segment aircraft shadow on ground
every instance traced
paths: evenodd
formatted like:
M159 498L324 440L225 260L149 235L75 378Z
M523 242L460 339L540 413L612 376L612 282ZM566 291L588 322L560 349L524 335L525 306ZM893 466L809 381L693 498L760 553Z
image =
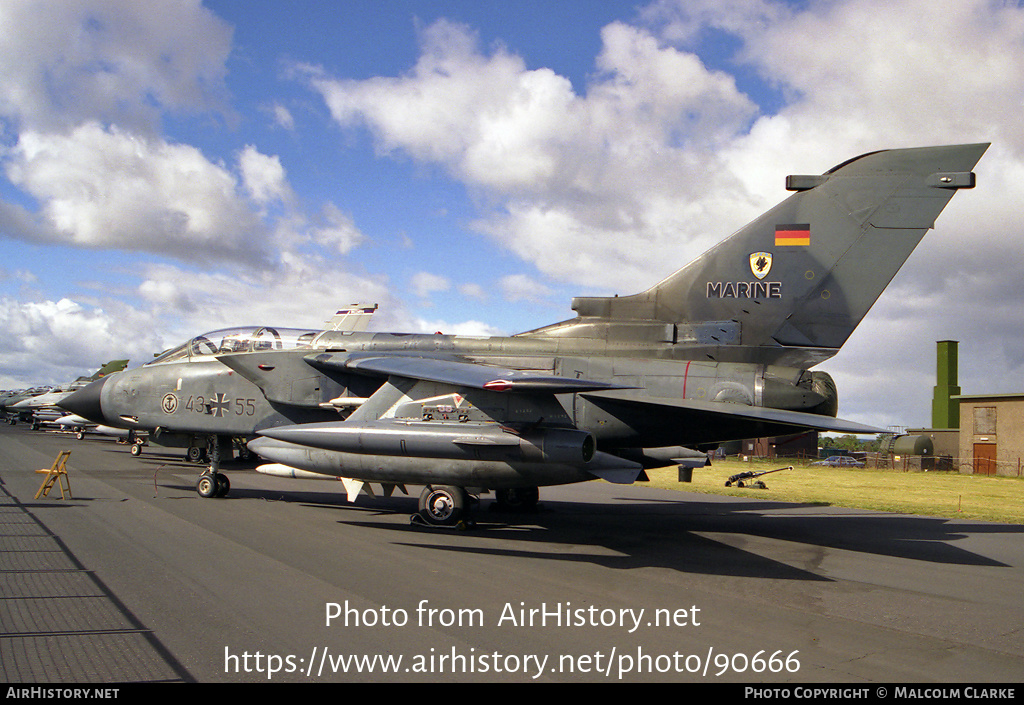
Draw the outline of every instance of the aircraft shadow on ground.
M493 499L484 496L475 513L476 525L466 532L413 525L406 519L417 511L416 488L410 488L411 497L397 492L391 497L361 495L355 503L349 503L339 485L307 490L261 488L238 482L225 499L203 501L261 500L289 502L344 513L338 523L393 531L407 538L402 544L433 550L590 562L612 568L662 567L684 572L806 580L828 580L815 572L812 559L806 569L759 555L764 539L951 565L1007 567L1002 563L955 545L973 533L1024 533L1022 526L850 510L816 505L754 500L700 500L688 495L680 499L621 497L590 501L544 499L536 512L523 514L492 511ZM138 459L159 488L194 494L194 483L182 481L181 474L199 476L205 466L186 461L178 449L149 449ZM257 461L230 461L223 468L229 474L249 475ZM122 454L125 448L112 444L104 451Z
M417 509L416 497L397 494L390 497L361 495L353 505L338 491L285 492L248 488L232 490L231 497L284 501L346 513L340 524L391 531L405 537L399 544L431 550L591 563L614 569L659 567L691 573L821 581L829 580L813 570L822 555L817 551L809 558L806 569L761 555L765 539L943 564L986 567L1009 567L1003 563L957 546L956 542L978 533L1024 533L1022 526L979 523L964 524L954 519L876 513L780 502L740 501L661 500L622 498L609 502L544 500L535 512L520 514L492 510L492 500L484 498L475 512L475 525L465 530L425 527L394 519L410 517ZM801 515L778 515L785 510L809 511Z
M633 502L628 505L594 506L572 502L550 503L551 513L542 513L531 522L537 529L516 534L517 543L534 541L572 546L574 551L564 556L543 551L452 545L407 543L440 550L527 555L538 558L580 560L578 545L596 545L617 552L620 556L596 555L589 559L611 568L662 567L687 572L808 580L828 580L813 570L822 555L815 551L806 569L765 557L759 539L779 540L827 548L944 564L999 567L1007 565L956 546L953 542L967 538L967 527L946 519L877 514L865 515L763 516L763 512L784 509L777 503L754 503L730 504L678 501L674 511L666 511L665 502ZM1022 527L971 526L969 531L1022 531ZM497 537L500 532L484 530L480 535ZM783 505L792 509L802 505Z

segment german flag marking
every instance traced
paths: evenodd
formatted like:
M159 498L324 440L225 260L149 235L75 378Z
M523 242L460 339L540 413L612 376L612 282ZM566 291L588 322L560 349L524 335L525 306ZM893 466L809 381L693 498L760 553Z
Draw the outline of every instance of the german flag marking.
M776 225L775 234L775 246L810 246L810 224L784 224L782 225Z

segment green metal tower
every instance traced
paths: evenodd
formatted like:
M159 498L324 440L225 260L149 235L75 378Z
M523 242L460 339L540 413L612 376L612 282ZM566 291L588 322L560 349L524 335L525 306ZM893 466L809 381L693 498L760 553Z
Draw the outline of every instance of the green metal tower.
M959 413L959 401L950 397L961 394L961 390L958 384L958 341L946 340L937 342L937 383L933 391L932 428L941 429L948 429L959 428L960 424Z

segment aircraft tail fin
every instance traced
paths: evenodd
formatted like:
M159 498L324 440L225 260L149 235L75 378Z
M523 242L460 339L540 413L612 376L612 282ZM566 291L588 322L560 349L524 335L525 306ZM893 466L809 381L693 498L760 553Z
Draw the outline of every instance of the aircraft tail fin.
M90 376L83 376L76 379L76 382L84 382L97 380L107 375L124 370L126 368L129 361L128 359L122 359L120 360L113 360L102 365L97 372Z
M972 170L987 148L988 143L872 152L848 161L819 176L788 176L787 189L796 193L649 290L632 296L575 298L572 304L578 318L525 334L573 337L596 337L695 344L817 349L819 362L839 349L897 272L957 190L975 186Z
M343 331L360 332L366 330L370 321L370 318L377 309L378 305L353 304L347 308L339 309L334 316L323 324L323 331Z

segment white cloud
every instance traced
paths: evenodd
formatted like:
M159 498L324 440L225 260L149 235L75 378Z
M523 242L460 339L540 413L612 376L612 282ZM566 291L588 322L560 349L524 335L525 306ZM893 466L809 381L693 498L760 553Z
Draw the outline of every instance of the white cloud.
M318 327L340 307L353 301L380 303L380 311L373 319L385 322L401 315L401 306L390 293L385 282L378 278L356 276L342 271L332 271L330 276L323 276L328 267L322 258L286 252L275 269L266 271L248 270L205 272L173 265L150 265L142 273L140 291L150 305L146 315L172 320L183 319L187 322L183 329L180 323L175 324L175 335L184 338L209 330L235 325L270 325L288 327Z
M152 360L152 355L204 332L242 324L317 329L340 307L355 301L379 303L380 307L371 322L371 330L472 335L493 335L506 333L478 321L431 321L411 316L383 277L358 276L331 268L322 257L286 252L275 269L264 271L241 268L215 272L168 264L147 264L140 270L138 289L119 298L105 289L93 303L85 303L84 297L20 301L0 296L0 328L9 335L0 373L0 388L15 388L38 384L62 383L94 369L109 359L130 357L134 366Z
M9 180L43 204L39 214L46 228L46 239L85 247L110 247L161 252L184 258L193 257L198 251L253 263L265 258L265 228L238 192L237 181L232 173L206 159L197 148L124 132L116 127L107 129L96 123L86 123L67 134L23 132L7 161L5 171Z
M135 318L126 318L123 310L110 312L99 308L84 306L70 299L29 301L25 302L0 297L0 328L5 331L4 371L0 378L0 388L20 387L32 384L58 384L70 381L81 375L93 372L105 361L129 357L144 363L159 343L151 329L139 328L131 338L119 334L125 321L134 322Z
M342 271L332 271L326 277L327 261L319 257L285 253L276 271L243 273L207 274L175 266L155 265L145 270L143 286L148 292L165 292L169 298L150 297L153 308L144 314L175 322L172 329L162 324L156 328L162 330L168 346L205 331L236 325L272 325L285 327L318 329L338 308L356 301L380 304L371 322L371 330L432 333L441 330L447 333L475 335L497 330L475 321L430 321L412 316L383 277L360 276ZM201 305L184 319L188 322L183 326L172 313L180 290L179 282L188 282L190 287L201 290ZM451 287L446 280L422 272L426 294Z
M183 259L231 260L264 265L270 260L267 243L270 232L256 208L289 195L280 163L248 146L240 156L245 189L239 187L239 178L223 164L209 159L196 147L159 136L164 115L206 113L228 118L225 63L231 50L232 29L197 1L138 3L127 0L92 0L78 3L3 3L0 9L0 117L16 138L0 154L0 167L11 184L22 193L0 203L0 225L5 236L29 241L160 253Z
M274 124L288 131L293 131L295 128L294 118L291 112L283 105L276 103L270 108L274 119Z
M331 203L327 203L324 208L316 223L310 227L312 239L332 253L343 255L348 253L366 240L365 236L356 226L352 219Z
M1024 52L1005 49L1021 46L1021 10L970 1L939 11L929 2L890 4L861 0L847 3L812 3L804 10L781 3L658 2L647 12L660 33L614 22L602 31L604 46L586 95L575 95L568 81L546 69L528 70L522 60L504 47L485 54L468 28L441 21L423 31L420 60L407 75L358 81L333 79L311 70L311 84L321 93L339 124L366 125L386 152L401 150L421 161L441 164L474 189L482 189L503 205L474 224L550 276L626 292L652 283L785 196L780 183L789 170L822 170L862 152L885 147L990 139L1010 131L1020 143L1019 87L1024 81ZM753 65L770 84L789 96L789 103L775 113L758 115L753 101L739 92L731 75L709 69L693 53L670 42L694 42L707 27L731 33L743 41L736 60ZM660 253L653 273L650 253Z
M279 157L261 154L253 145L247 145L239 155L239 166L245 187L253 201L264 206L274 201L285 202L291 200L293 195L286 179L285 172Z
M703 192L717 188L736 190L737 182L715 174L712 149L749 123L755 108L725 73L708 71L694 55L661 45L652 34L616 22L603 30L605 48L598 60L599 74L583 97L574 95L570 81L547 69L527 70L522 59L501 48L485 56L472 33L465 27L440 21L423 32L421 59L407 76L360 81L332 80L316 70L309 70L311 84L322 94L336 120L343 125L367 124L384 151L401 150L422 161L440 163L472 187L506 200L503 208L475 225L553 277L598 286L632 287L650 283L649 251L667 248L666 267L680 261L688 245L720 217L716 201L674 211L665 206L696 201ZM592 266L595 261L616 261L615 268Z
M10 271L3 267L0 267L0 281L13 280L28 284L35 283L38 279L37 275L29 270L21 269Z
M157 316L166 314L192 316L202 309L196 299L196 293L204 297L208 288L204 278L193 275L183 277L181 271L170 265L150 265L145 279L138 285L138 294L151 306L150 311Z
M485 301L489 298L486 291L481 285L474 283L468 283L457 286L457 289L460 294L469 298L480 301Z
M410 284L410 288L415 295L423 299L428 299L434 292L450 290L451 284L449 279L445 277L426 272L417 272L411 277Z
M548 303L547 299L552 293L551 289L526 275L518 274L503 277L499 280L498 285L505 299L510 302L525 301L533 303Z
M318 213L308 214L292 189L281 157L264 153L251 143L234 151L234 165L206 156L198 147L161 137L161 118L176 113L202 112L222 116L227 112L226 64L231 48L232 29L195 0L171 3L136 3L125 0L92 0L80 3L8 3L0 7L0 119L12 128L15 141L0 152L0 168L12 187L0 203L0 231L4 236L30 242L152 253L215 267L226 261L264 268L278 266L277 248L320 250L344 255L365 239L351 219L332 203L323 204ZM290 113L277 103L273 114L280 125L294 126Z
M374 328L409 330L418 322L405 314L401 302L391 294L385 281L333 271L330 277L321 276L327 268L322 258L285 254L276 269L265 271L241 268L214 272L167 264L145 264L139 273L138 289L119 298L106 288L93 303L85 303L83 296L52 301L44 298L28 301L0 298L0 327L9 337L4 352L0 388L66 382L110 359L131 357L133 366L151 360L153 354L206 331L241 325L262 325L317 329L341 306L357 300L378 302L381 307L372 324Z
M508 331L503 331L489 324L473 320L461 322L452 322L440 320L415 319L406 330L418 333L439 333L447 335L453 335L473 337L484 337L508 335Z
M93 119L117 124L149 132L157 122L159 108L182 112L225 108L225 62L230 51L231 29L197 0L182 0L178 2L140 3L129 0L93 0L89 2L7 2L0 4L0 109L0 113L14 118L26 129L44 131L62 130Z

